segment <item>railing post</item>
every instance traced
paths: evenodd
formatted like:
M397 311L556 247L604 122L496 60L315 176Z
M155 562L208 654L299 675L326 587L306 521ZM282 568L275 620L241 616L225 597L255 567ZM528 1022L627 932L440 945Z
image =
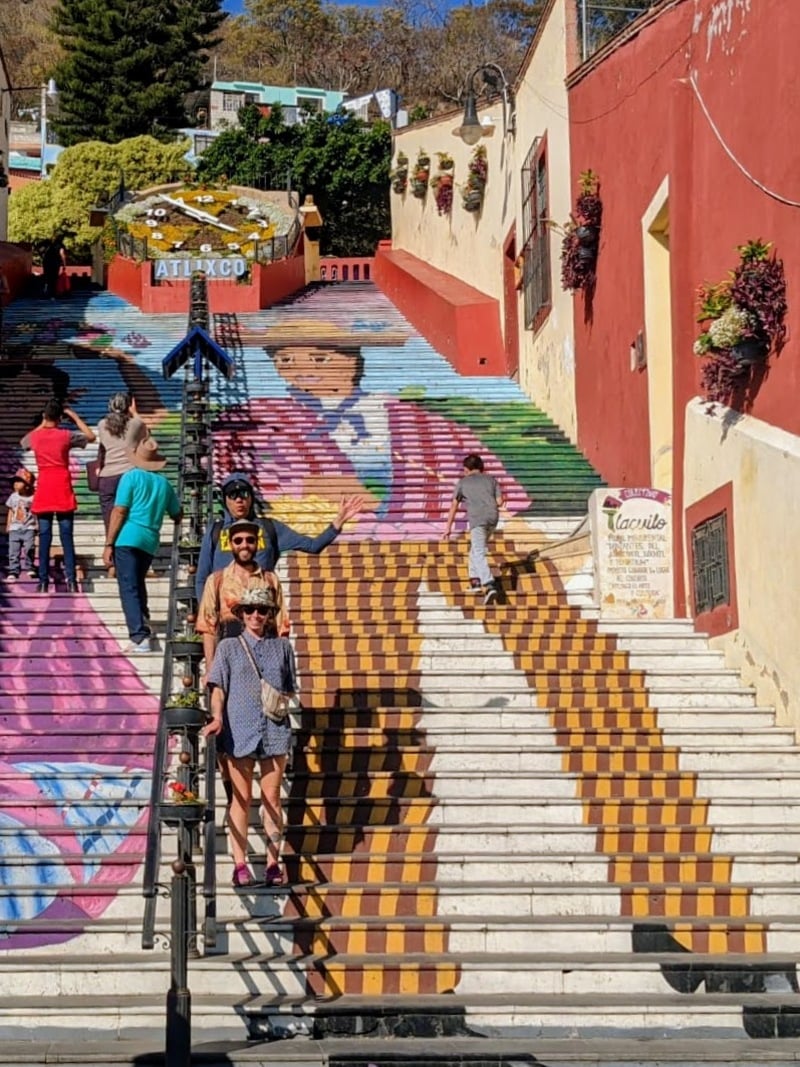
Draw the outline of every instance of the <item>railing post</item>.
M188 869L181 858L172 863L171 896L171 982L166 1001L166 1064L170 1067L191 1067L191 993L188 987L189 907L190 887Z

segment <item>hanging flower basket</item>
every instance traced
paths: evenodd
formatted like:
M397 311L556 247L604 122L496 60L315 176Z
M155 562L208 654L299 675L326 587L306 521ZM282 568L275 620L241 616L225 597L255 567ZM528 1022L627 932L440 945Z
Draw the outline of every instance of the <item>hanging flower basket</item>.
M406 191L408 183L409 163L408 157L405 153L400 152L397 157L396 166L390 175L393 191L398 194L402 194Z
M756 240L737 247L740 261L729 279L715 285L705 284L698 290L699 306L698 322L704 327L694 343L694 353L704 359L701 377L701 385L709 402L730 403L749 382L754 368L764 364L773 349L779 350L786 336L785 317L788 308L783 263L772 252L772 244Z
M453 198L453 178L451 173L445 171L437 174L431 181L431 186L434 191L434 197L436 204L438 215L448 215L451 213Z
M420 199L424 198L427 192L430 176L430 157L422 150L420 150L411 176L412 190L413 195Z
M468 212L476 212L480 210L483 204L488 173L488 162L486 148L482 145L477 145L473 150L468 167L468 179L462 187L462 205Z
M561 272L562 288L566 291L587 290L594 286L602 218L602 202L599 195L599 177L591 169L580 174L580 190L573 213L564 227L561 254Z

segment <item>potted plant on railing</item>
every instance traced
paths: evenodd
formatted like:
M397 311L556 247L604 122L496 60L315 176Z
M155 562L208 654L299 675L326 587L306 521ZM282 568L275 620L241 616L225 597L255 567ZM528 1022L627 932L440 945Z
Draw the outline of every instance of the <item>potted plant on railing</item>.
M473 150L468 166L468 179L462 187L462 205L466 211L475 212L480 210L483 204L485 193L485 188L488 176L488 159L485 145L477 145Z
M180 692L173 693L167 700L164 707L164 712L168 727L203 726L206 716L201 706L199 690L192 688L187 688Z
M758 240L736 247L741 260L728 279L715 285L705 284L698 290L699 306L698 322L704 327L693 345L695 354L704 359L701 383L709 402L725 402L749 380L754 367L765 362L771 350L780 350L785 339L786 283L783 264L772 252L772 244Z
M430 157L422 150L419 151L412 176L412 192L414 196L421 199L425 197L428 187L430 175Z
M167 788L167 796L160 804L160 818L169 825L176 825L182 822L198 822L203 818L204 810L204 804L194 791L182 782L176 780L168 783Z
M393 191L398 194L405 193L408 183L409 161L408 157L404 152L399 152L396 161L395 168L391 171L390 175Z
M590 169L580 174L580 191L575 204L575 208L563 230L561 257L561 270L562 288L567 291L586 289L594 284L602 218L602 202L599 195L599 177Z
M198 633L191 633L172 637L169 642L174 657L185 659L200 659L204 656L202 640L202 635Z

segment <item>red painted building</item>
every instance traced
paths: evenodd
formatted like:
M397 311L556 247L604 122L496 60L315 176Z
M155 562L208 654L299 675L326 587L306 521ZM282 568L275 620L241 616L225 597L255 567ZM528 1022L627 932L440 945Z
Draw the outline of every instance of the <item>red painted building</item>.
M779 0L662 0L568 78L572 184L589 167L600 176L603 217L594 297L574 297L578 445L612 486L654 485L672 490L675 526L675 600L677 612L694 615L698 627L721 637L728 659L785 720L800 726L800 670L795 653L800 629L794 600L800 569L793 546L798 530L797 498L800 493L800 369L797 339L800 326L800 194L797 104L800 79L794 51L800 36L800 5ZM746 391L728 407L700 402L702 361L692 351L699 333L697 287L724 280L739 262L737 247L755 239L770 242L785 266L788 305L786 345L750 374ZM703 598L703 539L716 524L716 586L710 600Z
M600 175L604 215L596 287L589 314L580 296L575 301L576 387L580 447L612 485L650 485L653 406L672 402L673 487L679 507L682 499L685 407L699 391L700 362L691 349L698 333L696 291L701 282L722 280L738 261L736 246L755 238L771 241L786 267L789 293L800 293L800 262L794 254L800 235L797 104L800 76L791 52L800 36L800 6L777 0L666 0L573 74L569 87L573 176L590 167ZM659 341L646 331L646 256L642 230L653 199L666 183L662 237L669 257L668 327L671 331L671 397L652 395L647 369L631 370L630 345L642 331L647 352ZM800 408L795 400L800 376L794 337L800 325L800 305L790 298L788 343L779 357L771 356L769 370L747 408L753 416L795 434L800 433Z

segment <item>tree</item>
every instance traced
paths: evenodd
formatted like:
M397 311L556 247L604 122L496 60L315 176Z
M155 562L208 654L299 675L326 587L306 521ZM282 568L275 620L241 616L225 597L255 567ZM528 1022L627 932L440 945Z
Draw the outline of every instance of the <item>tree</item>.
M113 144L90 141L65 149L47 180L28 184L15 191L9 206L9 240L30 244L37 249L58 233L64 234L67 248L72 259L87 260L101 230L89 224L90 210L94 205L104 203L117 189L124 175L126 188L135 189L176 180L185 174L188 165L184 157L186 143L163 144L148 135Z
M221 0L57 0L52 25L61 40L65 55L54 71L59 88L59 107L52 123L62 144L69 146L93 138L112 143L134 135L168 131L185 124L184 95L198 86L202 68L208 57L208 49L216 43L214 33L225 17L220 7Z
M2 43L3 57L9 72L12 85L33 85L45 82L61 55L61 49L57 38L49 28L55 0L28 0L28 3L0 2L0 39ZM14 97L15 108L26 103L37 107L39 103L38 92L17 92Z
M365 123L348 113L310 115L304 124L289 126L283 124L280 108L274 108L269 118L263 118L257 108L250 107L240 110L240 127L226 131L216 139L203 155L198 168L199 178L214 179L225 175L232 183L278 189L285 187L288 174L302 201L307 194L312 194L324 220L321 237L321 250L324 254L345 255L373 255L378 241L390 234L389 173L391 150L391 129L387 122Z

